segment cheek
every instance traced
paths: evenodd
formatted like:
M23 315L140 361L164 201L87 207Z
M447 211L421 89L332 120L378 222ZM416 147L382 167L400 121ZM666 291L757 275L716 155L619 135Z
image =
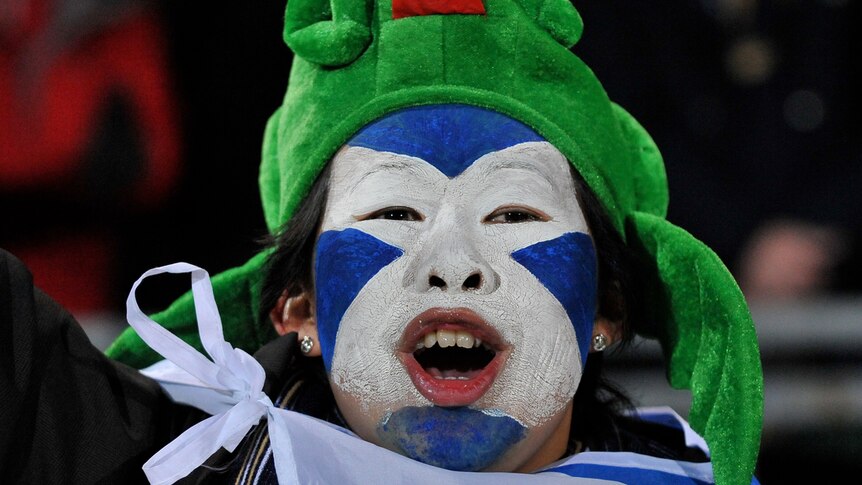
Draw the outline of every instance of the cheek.
M532 245L512 253L512 258L533 274L544 287L560 302L573 326L577 337L582 366L585 364L595 316L597 285L597 266L595 252L591 238L583 233L567 233L559 237Z
M326 231L321 234L317 243L315 265L316 303L316 314L320 347L327 371L331 371L336 336L340 323L345 312L367 282L383 268L401 256L403 251L363 232L353 229L346 229L341 231Z

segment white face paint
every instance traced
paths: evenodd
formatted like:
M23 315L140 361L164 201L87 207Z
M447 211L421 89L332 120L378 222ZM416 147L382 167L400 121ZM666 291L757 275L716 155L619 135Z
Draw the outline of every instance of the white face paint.
M537 277L512 257L518 250L571 233L590 234L577 200L568 162L549 142L525 142L482 156L459 175L451 179L429 163L419 158L346 145L331 161L331 180L322 232L355 229L403 251L403 255L382 268L360 290L341 318L331 358L330 379L340 407L352 428L365 439L380 443L376 429L391 413L409 406L461 406L510 416L527 429L527 436L491 469L505 469L514 456L522 462L534 449L559 423L577 388L583 367L576 331L563 305ZM488 332L501 364L490 385L464 393L424 389L404 362L415 348L405 349L405 344L447 342L447 330L465 346L476 345L470 338ZM466 320L462 325L437 325L442 330L429 332L417 318L422 314L439 322ZM443 379L450 373L429 371Z

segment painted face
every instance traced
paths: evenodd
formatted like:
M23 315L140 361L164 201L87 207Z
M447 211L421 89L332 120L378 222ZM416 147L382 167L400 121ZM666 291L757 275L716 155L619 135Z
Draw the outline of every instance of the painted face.
M351 427L365 439L429 464L457 470L516 470L536 453L560 426L580 380L595 312L596 258L587 225L578 204L568 162L558 150L521 123L491 111L457 104L404 109L364 127L333 159L327 210L317 245L315 267L317 322L321 349L338 404Z

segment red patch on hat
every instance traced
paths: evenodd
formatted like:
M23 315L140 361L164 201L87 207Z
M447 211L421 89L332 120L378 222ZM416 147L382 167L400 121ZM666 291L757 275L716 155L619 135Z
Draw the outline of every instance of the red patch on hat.
M469 14L480 15L485 14L485 10L482 0L393 0L392 5L393 19L416 16L448 14Z

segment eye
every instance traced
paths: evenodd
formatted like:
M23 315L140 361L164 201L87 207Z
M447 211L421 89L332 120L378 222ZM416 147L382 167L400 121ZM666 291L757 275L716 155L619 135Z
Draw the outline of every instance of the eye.
M537 210L520 207L503 207L496 210L487 216L482 222L494 224L501 223L506 224L539 221L549 221L550 217Z
M424 219L422 215L415 210L407 207L388 207L363 216L358 217L359 221L378 219L401 221L420 221Z

